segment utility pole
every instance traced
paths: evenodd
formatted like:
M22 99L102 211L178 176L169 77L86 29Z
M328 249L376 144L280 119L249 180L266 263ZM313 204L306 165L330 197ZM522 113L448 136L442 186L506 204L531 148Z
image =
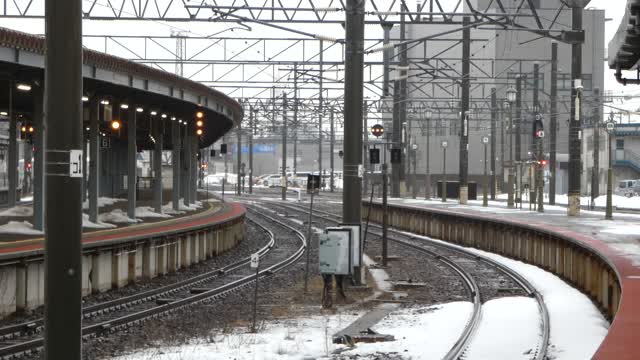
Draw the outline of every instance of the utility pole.
M513 104L515 101L517 96L516 93L518 91L510 87L507 91L508 110L509 120L508 130L509 140L509 152L508 183L508 208L515 208L514 199L514 192L516 179L515 178L514 170L516 170L516 165L514 162L514 150L513 146L514 140L513 108Z
M581 128L582 96L582 42L584 39L584 32L582 28L583 7L588 4L589 0L573 0L564 2L569 2L572 7L572 31L582 33L582 41L575 41L572 45L571 58L571 77L572 81L570 118L569 129L569 164L568 175L569 179L568 194L568 216L580 216L580 208L581 174L582 169L581 156L581 138L582 132Z
M612 140L615 133L615 125L613 112L611 112L609 119L606 125L607 135L608 133L608 160L607 183L607 192L605 220L612 220L612 210L613 206L612 203L613 181L613 174L612 163L613 159L612 152Z
M544 148L544 131L540 134L533 134L535 141L534 143L535 147L531 150L536 152L537 161L534 165L536 170L535 177L535 190L532 194L537 195L537 212L544 212L544 196L543 192L544 188L543 169L542 161L544 156L543 152ZM534 125L534 132L535 130L535 122L539 121L542 126L542 116L540 112L539 93L539 64L535 62L534 67L534 114L535 118ZM536 202L536 199L532 197L532 201ZM533 183L529 186L533 188Z
M591 204L592 210L595 206L595 200L599 195L599 176L600 158L599 159L600 146L600 92L599 88L594 88L595 105L593 109L592 126L593 124L593 163L591 183Z
M334 177L334 145L335 139L334 116L334 112L332 107L330 110L330 172L331 170L330 177L330 192L334 192L335 188Z
M468 137L469 121L470 73L470 26L470 17L466 16L463 18L462 63L462 78L461 111L460 153L459 188L459 204L467 204L468 200Z
M446 202L447 200L447 183L446 162L446 150L448 146L448 142L445 140L441 142L441 146L443 150L443 173L441 194L442 198L442 202Z
M361 192L362 180L359 176L362 158L363 88L364 22L365 0L347 0L345 10L345 65L344 118L344 139L350 139L344 143L343 184L343 223L348 224L361 224L361 216L362 196ZM355 267L354 280L359 285L361 278L360 267Z
M242 126L240 121L236 130L237 134L237 144L236 149L237 147L236 162L236 172L237 176L236 193L237 195L241 195L242 191L241 184L241 175L242 153Z
M516 78L516 98L515 121L515 157L516 161L519 165L520 169L520 174L519 178L516 170L516 202L520 203L520 207L522 207L522 183L521 146L521 134L522 112L522 78L519 74Z
M496 126L498 110L497 107L497 95L496 88L491 88L491 124L490 129L491 133L490 138L491 144L491 148L490 152L491 158L490 165L491 163L490 172L490 192L491 200L496 200L496 134Z
M253 147L254 125L254 110L252 104L249 107L249 136L248 140L249 144L249 193L252 194L253 186Z
M322 39L319 42L319 76L318 80L319 88L319 96L318 119L318 173L320 177L320 184L324 184L323 183L324 179L323 178L322 153L323 140L322 131L323 107L323 52L324 48ZM319 189L323 190L322 185L321 185Z
M298 143L298 82L297 84L298 77L297 62L294 66L294 93L293 116L293 171L294 181L297 177L297 165Z
M8 97L9 104L8 107L9 129L9 138L7 166L8 180L8 192L7 196L9 208L15 207L17 201L19 201L16 196L17 194L17 185L18 175L17 171L18 161L17 132L17 122L15 114L13 114L13 100L14 82L12 78L9 82Z
M487 207L488 205L488 188L489 184L487 170L487 146L489 142L489 138L487 136L483 136L482 140L484 151L484 159L483 166L484 164L483 189L483 207Z
M431 120L433 113L429 107L426 111L426 146L424 151L426 164L425 183L425 200L431 199L431 185L430 162L430 126Z
M396 78L394 79L393 112L392 141L392 148L402 148L402 126L406 119L405 113L406 107L405 98L406 100L406 93L403 87L405 83L404 80L407 76L407 72L406 45L401 45L398 50L399 60L400 64L396 66ZM397 164L392 164L391 197L400 197L400 185L404 168L405 164L404 156L401 156L401 162ZM400 21L400 42L404 41L406 33L405 24L405 16L403 11Z
M45 56L45 115L46 152L44 158L46 166L45 177L45 247L44 342L45 359L51 360L56 359L81 360L82 344L82 205L81 185L83 168L82 160L82 68L83 64L82 35L82 1L49 1L45 3L45 46L47 50ZM15 169L17 163L10 159L10 169Z
M500 181L501 187L501 192L504 192L505 188L505 163L506 159L505 154L505 124L507 120L506 111L509 107L508 103L504 102L502 105L502 110L500 114L500 134L501 144L500 151L501 171Z
M550 171L549 186L549 205L555 205L556 185L556 176L557 166L556 159L557 137L557 87L558 65L558 45L556 41L552 42L551 63L551 73L550 96L550 116L549 131L550 137L549 144L550 152L549 167Z
M287 182L286 162L287 150L287 97L285 92L283 92L283 102L282 100L283 107L282 111L283 111L282 143L282 157L281 180L281 197L283 201L286 200Z

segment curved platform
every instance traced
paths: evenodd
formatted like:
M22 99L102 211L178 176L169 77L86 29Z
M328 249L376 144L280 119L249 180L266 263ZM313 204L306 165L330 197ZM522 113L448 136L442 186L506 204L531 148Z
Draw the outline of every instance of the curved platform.
M399 229L485 250L536 265L556 274L575 286L591 298L612 321L608 334L592 359L617 360L632 360L640 357L640 351L634 351L637 335L640 331L640 248L638 244L640 230L632 230L638 226L639 215L618 216L615 221L603 221L603 214L584 212L580 218L568 218L565 210L548 210L543 214L529 211L511 210L503 207L485 208L478 206L462 206L452 203L443 204L435 201L426 202L411 200L389 200L389 226ZM371 211L371 220L381 222L382 208L380 202L374 202ZM363 214L367 213L365 201Z

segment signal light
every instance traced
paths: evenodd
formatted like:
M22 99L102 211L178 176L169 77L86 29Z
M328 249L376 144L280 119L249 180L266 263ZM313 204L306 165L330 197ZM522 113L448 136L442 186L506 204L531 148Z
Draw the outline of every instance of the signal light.
M119 120L112 120L111 122L111 126L112 130L119 130L121 128L121 124Z
M34 132L34 128L33 126L29 126L28 129L29 133L33 133Z
M197 129L196 132L197 135L200 136L203 134L203 130L201 129Z
M198 127L202 127L204 123L203 122L202 120L197 120L196 125Z
M204 117L204 113L202 111L198 111L196 114L196 118L201 119Z
M371 128L371 132L374 136L379 137L383 135L384 133L384 127L378 123Z
M546 166L548 162L546 161L548 160L542 160L539 162L541 166Z
M24 124L21 128L21 132L26 132L27 130L27 128Z

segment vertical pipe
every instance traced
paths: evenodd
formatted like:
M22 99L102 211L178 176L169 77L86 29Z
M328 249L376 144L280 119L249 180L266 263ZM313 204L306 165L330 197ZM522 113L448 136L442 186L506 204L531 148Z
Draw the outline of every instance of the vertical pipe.
M45 158L44 154L45 150L44 116L43 109L44 104L43 91L41 87L34 87L33 93L34 97L34 118L35 124L34 147L35 151L34 155L33 174L33 183L34 187L33 198L33 205L34 209L33 220L34 229L40 230L44 230L44 176Z
M469 119L470 83L470 30L469 26L471 18L467 16L463 18L463 22L462 61L462 69L461 119L460 152L459 189L459 200L460 204L466 204L468 200L468 159Z
M136 141L137 123L135 106L131 106L129 110L127 128L127 208L127 216L132 219L135 219L136 200L137 170L137 146Z
M283 113L282 142L282 157L281 180L281 196L282 200L286 200L287 183L286 170L287 144L287 100L286 93L283 93Z
M496 189L497 185L496 176L496 136L497 138L496 130L496 126L498 113L497 104L497 97L496 88L491 88L491 122L490 129L491 133L490 138L491 138L490 163L490 192L491 200L496 200Z
M9 143L7 165L7 169L9 181L8 188L8 207L15 207L17 200L16 194L18 175L17 171L18 161L17 134L17 123L16 118L13 113L13 102L14 80L9 80L9 106L8 110L9 124Z
M358 175L362 160L363 86L364 48L364 22L365 0L347 0L345 14L346 20L345 27L346 33L345 40L345 77L344 108L344 138L351 141L344 141L343 176L343 222L349 224L361 224L362 193L361 192L362 180ZM361 284L361 272L360 267L354 267L354 280L356 284Z
M154 137L156 141L154 148L153 164L154 170L154 191L153 197L154 211L158 213L162 213L162 206L163 200L162 193L163 189L162 168L162 155L164 131L164 121L160 118L154 125ZM135 109L130 112L130 117L135 118Z
M53 125L46 128L47 160L52 164L47 167L45 186L45 222L45 338L44 343L45 359L80 360L82 343L81 320L82 257L81 252L82 224L81 177L70 177L71 165L54 165L78 159L70 159L70 150L82 150L82 9L82 1L45 2L46 53L45 68L45 106L46 122Z
M178 211L180 206L179 206L181 183L181 140L180 131L181 125L175 120L172 124L172 174L173 178L172 191L172 202L173 210Z
M557 91L558 57L558 44L554 41L552 44L551 71L550 105L550 118L549 129L550 139L549 143L550 155L549 166L550 170L549 187L549 205L555 205L556 185L556 180L557 164L556 160L557 134Z
M571 102L571 109L569 127L569 139L568 198L568 216L580 216L580 209L581 173L582 169L581 154L582 150L581 145L581 123L582 99L580 87L581 87L582 65L582 45L580 42L572 43L571 62L571 77L572 81ZM583 9L580 5L572 7L572 29L575 31L583 31L582 26L582 19Z
M249 145L249 193L252 194L253 188L253 147L254 125L254 110L251 105L249 108L249 139L248 137Z

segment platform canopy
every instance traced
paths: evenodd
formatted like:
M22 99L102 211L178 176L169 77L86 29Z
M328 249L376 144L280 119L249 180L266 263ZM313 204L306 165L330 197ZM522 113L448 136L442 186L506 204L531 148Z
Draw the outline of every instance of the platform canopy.
M640 0L626 0L626 10L623 18L613 39L609 42L608 51L608 61L610 69L631 70L637 70L640 65Z

